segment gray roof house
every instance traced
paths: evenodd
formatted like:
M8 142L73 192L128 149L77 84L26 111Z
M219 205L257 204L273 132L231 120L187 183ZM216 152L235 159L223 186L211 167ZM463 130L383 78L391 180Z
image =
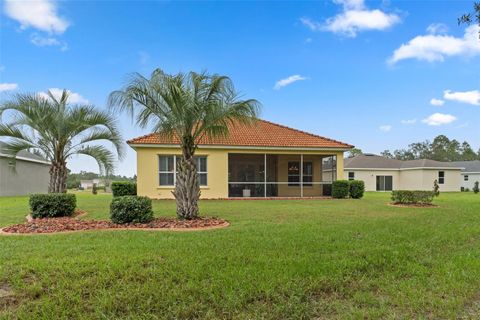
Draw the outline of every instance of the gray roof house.
M441 191L460 191L461 183L461 171L463 167L457 163L447 162L442 162L426 159L404 161L395 159L388 158L372 154L365 154L350 158L344 160L344 169L345 177L351 180L363 180L367 191L415 190L433 190L434 180L437 180Z
M475 160L473 161L456 161L451 163L463 167L461 174L461 188L472 190L476 181L480 182L480 160Z
M32 193L44 193L48 192L49 174L50 163L41 157L32 153L25 151L20 152L17 156L15 166L11 158L5 153L5 144L0 141L0 196L11 196L24 195Z

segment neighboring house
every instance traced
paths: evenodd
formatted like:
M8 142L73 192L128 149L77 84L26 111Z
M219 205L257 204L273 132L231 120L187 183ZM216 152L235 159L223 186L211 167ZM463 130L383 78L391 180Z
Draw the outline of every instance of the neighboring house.
M44 193L48 192L50 163L41 157L30 152L22 151L17 155L15 162L3 151L5 146L5 144L0 141L0 196L11 196L24 195L32 193Z
M104 184L103 180L96 178L98 179L86 180L81 180L80 183L80 187L82 187L84 189L92 189L94 184L96 184L98 188L99 187L103 187L104 185Z
M480 160L475 160L473 161L459 161L451 162L454 164L464 168L461 173L461 188L472 190L476 181L480 182Z
M442 162L426 159L405 161L393 159L371 154L365 154L350 158L345 159L344 164L345 178L349 180L364 180L366 191L416 190L433 190L434 180L437 180L441 191L460 191L461 181L461 171L462 167L450 162Z
M250 126L237 123L229 128L230 134L226 137L211 138L205 137L200 140L196 154L196 158L202 198L257 197L311 197L329 195L332 181L343 178L343 154L354 146L351 145L262 120ZM151 134L127 141L129 145L137 151L137 194L154 198L173 198L172 191L175 185L177 161L181 155L178 138L170 138L157 134ZM334 168L329 175L323 174L323 163L334 163Z

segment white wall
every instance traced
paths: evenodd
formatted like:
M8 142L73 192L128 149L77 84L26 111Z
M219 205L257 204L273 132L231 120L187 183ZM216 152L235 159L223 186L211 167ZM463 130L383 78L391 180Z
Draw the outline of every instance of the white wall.
M477 180L480 184L480 172L478 173L462 173L461 180L461 186L468 189L472 190L474 186L474 184ZM464 176L467 175L468 175L468 181L464 181Z
M434 169L436 170L428 169L394 170L352 170L344 169L344 175L345 179L348 179L348 172L355 172L355 180L363 180L365 183L365 187L366 191L376 191L376 176L392 176L393 182L393 190L432 190L435 178L438 180L438 171L445 171L445 184L439 184L440 190L444 192L460 191L462 177L459 169Z
M360 180L364 181L365 185L365 191L376 191L376 176L392 176L393 190L399 189L399 171L397 170L350 170L344 169L344 179L348 179L348 172L354 172L355 180Z

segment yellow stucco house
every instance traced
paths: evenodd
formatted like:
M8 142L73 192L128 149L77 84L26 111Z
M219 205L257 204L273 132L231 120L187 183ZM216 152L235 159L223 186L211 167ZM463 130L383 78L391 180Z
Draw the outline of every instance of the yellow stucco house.
M343 179L343 166L344 152L352 148L352 145L298 130L263 120L257 120L254 125L231 124L229 136L212 139L205 137L199 143L196 153L197 165L201 189L201 199L240 198L307 197L330 196L332 180ZM127 141L137 154L137 174L138 194L159 199L173 199L172 191L175 185L176 162L181 155L178 138L169 139L158 134L150 134Z

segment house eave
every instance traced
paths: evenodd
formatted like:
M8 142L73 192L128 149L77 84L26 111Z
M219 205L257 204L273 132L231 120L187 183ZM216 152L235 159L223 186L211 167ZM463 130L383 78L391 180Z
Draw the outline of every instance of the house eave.
M14 158L16 159L14 160L20 160L30 162L38 163L47 165L51 165L51 163L47 161L45 161L34 159L18 156ZM9 155L1 153L0 152L0 157L11 159L13 160L13 158Z
M264 146L243 146L221 145L198 145L198 149L220 149L243 150L270 150L293 151L349 151L352 147L339 148L323 147L286 147ZM179 148L179 145L169 144L144 144L128 143L133 149L138 148Z

